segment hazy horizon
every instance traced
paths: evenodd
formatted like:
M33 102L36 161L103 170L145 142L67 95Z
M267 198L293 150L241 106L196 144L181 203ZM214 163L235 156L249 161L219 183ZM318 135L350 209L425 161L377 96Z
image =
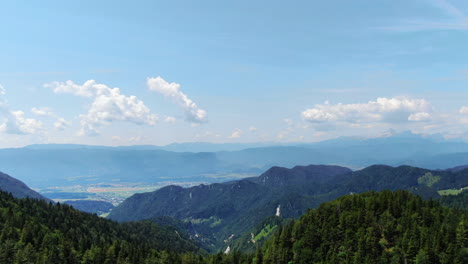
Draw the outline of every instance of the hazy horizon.
M29 147L37 145L77 145L101 147L136 147L140 146L159 147L167 147L175 145L207 144L208 145L233 145L246 146L252 148L248 146L293 146L305 144L313 144L345 139L352 140L364 140L399 137L404 136L411 136L431 140L451 142L460 142L467 143L466 139L456 138L446 138L441 134L421 134L413 133L409 130L398 133L395 131L390 130L378 135L362 136L364 135L348 136L340 136L333 138L307 142L303 141L292 141L288 142L274 141L238 142L227 142L229 141L221 142L195 141L177 142L173 142L165 144L128 144L116 145L94 144L66 143L57 143L53 142L45 143L36 143L16 146L12 148L20 148Z

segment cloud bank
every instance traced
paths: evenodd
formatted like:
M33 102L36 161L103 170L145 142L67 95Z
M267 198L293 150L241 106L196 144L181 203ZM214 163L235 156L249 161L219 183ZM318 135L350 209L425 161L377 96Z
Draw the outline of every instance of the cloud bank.
M389 123L396 123L422 121L428 121L431 117L432 107L425 99L415 99L400 97L402 98L379 98L375 101L370 101L366 103L350 104L330 104L327 102L323 104L318 104L313 107L302 112L302 118L307 121L314 123L337 122L342 122L351 124L380 122Z

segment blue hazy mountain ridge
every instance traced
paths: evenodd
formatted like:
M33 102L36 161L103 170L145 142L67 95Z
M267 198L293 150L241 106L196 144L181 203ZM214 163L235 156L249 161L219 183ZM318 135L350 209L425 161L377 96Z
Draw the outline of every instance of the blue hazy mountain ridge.
M409 165L434 169L444 169L468 164L468 143L443 140L437 137L427 138L407 132L386 137L367 139L347 137L315 143L283 145L241 144L183 143L164 146L152 146L148 145L115 147L62 144L31 145L23 148L9 149L0 149L0 170L10 174L36 188L105 182L111 181L155 183L171 181L184 182L212 182L219 180L215 177L207 177L207 175L250 173L259 174L274 166L291 167L298 165L319 164L339 165L355 169L359 169L374 164L382 164L394 166ZM198 152L210 149L224 151L210 152ZM229 152L225 149L242 149ZM172 151L164 150L160 148L172 149ZM188 152L178 152L184 150Z
M196 177L202 174L220 171L217 167L219 163L214 153L181 153L158 150L149 150L117 149L108 148L102 149L87 148L67 149L36 149L21 148L17 149L0 149L0 169L9 173L35 187L44 187L58 185L68 185L111 181L117 179L134 182L147 182L166 181L173 178L182 177L187 181L191 181L191 176Z
M246 232L257 225L264 219L275 214L276 208L280 206L282 218L296 218L303 214L309 208L313 208L324 202L329 201L346 194L370 191L393 190L408 190L425 198L438 198L438 190L464 187L468 186L468 169L454 172L450 170L439 171L409 166L394 167L383 165L372 165L356 172L344 167L320 165L309 166L297 166L291 169L279 167L274 167L257 177L252 177L241 180L183 188L179 186L168 186L153 192L136 194L127 199L110 212L109 218L119 221L134 221L163 216L175 217L180 220L191 222L194 231L202 236L213 244L212 250L219 250L225 240L233 234L238 238Z
M188 142L186 143L172 143L164 146L148 145L117 146L113 147L98 145L67 144L34 144L26 146L24 148L33 149L111 149L120 150L124 149L131 150L162 150L174 152L208 152L231 151L237 151L250 148L273 146L278 145L274 143L220 143L198 142Z
M174 143L164 146L158 148L166 151L183 152L209 152L232 151L239 151L245 149L271 146L278 145L274 143L223 143L219 144L206 142L190 142L188 143Z

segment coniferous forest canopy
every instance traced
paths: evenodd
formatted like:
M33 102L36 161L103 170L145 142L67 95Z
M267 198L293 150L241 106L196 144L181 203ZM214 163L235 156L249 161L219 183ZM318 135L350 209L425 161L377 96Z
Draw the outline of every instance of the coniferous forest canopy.
M171 228L162 227L150 222L140 222L119 224L94 215L82 212L60 203L54 204L41 200L36 200L28 198L18 199L4 192L0 192L0 263L139 263L150 262L154 259L169 259L177 253L191 252L196 253L204 253L198 246Z
M468 259L468 212L463 210L443 207L436 200L424 200L406 191L383 191L343 196L336 200L322 204L319 208L310 210L299 219L280 226L274 235L253 253L232 252L209 255L175 230L148 222L133 222L120 224L78 211L67 205L49 203L28 198L18 199L4 192L0 192L0 263L183 263L444 263L465 263Z

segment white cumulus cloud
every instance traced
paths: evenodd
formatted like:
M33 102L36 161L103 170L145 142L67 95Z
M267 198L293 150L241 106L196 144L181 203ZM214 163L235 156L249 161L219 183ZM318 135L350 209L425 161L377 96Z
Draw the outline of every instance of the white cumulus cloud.
M460 108L459 113L464 115L468 115L468 106L464 106Z
M363 123L381 122L390 123L395 123L411 121L421 121L429 119L432 109L431 105L425 99L414 99L401 97L399 98L379 98L375 101L370 101L366 103L350 104L331 104L327 102L324 104L318 104L313 108L305 110L302 114L303 119L314 123L335 122L344 122L352 124Z
M57 130L63 130L68 127L71 126L71 122L68 121L63 118L59 117L54 123L54 128Z
M45 107L41 107L39 108L33 107L31 110L32 113L39 116L49 116L54 117L55 115L51 108Z
M183 93L180 89L180 84L174 82L170 83L166 81L159 76L155 78L148 78L147 81L148 88L152 91L157 92L172 100L180 106L183 110L185 115L185 119L190 122L195 123L201 123L206 122L207 114L205 110L199 108L196 103L189 99L187 95Z
M173 124L174 123L178 120L174 117L168 116L164 119L164 122Z
M77 84L70 80L64 82L54 82L43 85L49 88L53 88L55 93L70 93L78 96L87 97L94 97L103 94L107 94L111 88L103 84L99 84L94 80L89 80L85 82L81 85ZM117 89L119 88L114 88Z
M70 126L71 126L71 122L68 121L62 117L55 114L53 110L51 108L47 107L32 107L31 112L35 115L45 117L49 117L55 119L55 121L53 125L55 129L61 131Z
M43 123L35 119L30 118L26 118L23 111L12 111L7 108L1 107L0 111L2 116L3 116L4 120L2 124L0 124L0 131L10 134L16 134L20 135L29 134L35 134L43 130Z
M432 115L426 112L417 112L419 113L415 113L408 116L408 120L410 121L419 122L428 121L432 119Z
M34 134L43 131L43 123L35 119L30 118L26 118L24 112L19 110L15 111L11 110L7 102L4 98L0 97L0 123L0 131L10 134L16 134L20 135L29 134ZM0 85L0 95L5 95L5 91L4 87Z
M242 130L237 128L237 129L234 130L229 137L231 139L235 139L239 138L243 135L243 131Z
M140 125L155 125L159 118L150 111L143 101L134 96L129 96L122 94L119 88L111 88L104 84L100 84L93 80L87 80L82 86L71 81L67 81L63 83L55 82L44 85L47 87L53 88L55 93L70 93L79 96L93 98L93 101L87 113L80 116L81 129L79 135L95 135L99 134L98 128L104 125L108 125L115 121L122 121L129 122Z

